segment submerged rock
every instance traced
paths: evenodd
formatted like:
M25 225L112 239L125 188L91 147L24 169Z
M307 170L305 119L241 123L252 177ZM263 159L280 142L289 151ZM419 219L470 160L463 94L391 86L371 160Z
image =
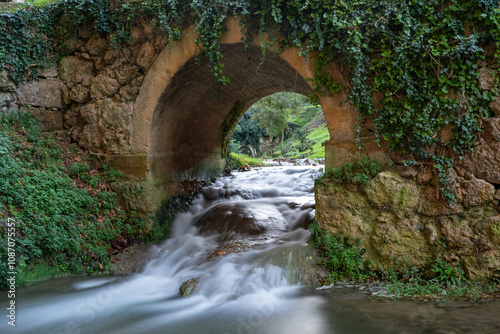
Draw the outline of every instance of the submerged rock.
M253 236L269 234L274 234L285 231L287 227L286 221L281 213L275 205L265 203L261 201L256 201L252 203L225 203L214 206L196 219L195 225L200 227L199 233L202 235L215 234L221 235L222 241L236 239L240 236Z
M179 289L180 294L182 297L186 297L192 294L196 288L198 284L199 280L199 277L197 277L188 280L182 283Z
M119 275L123 275L140 272L144 267L147 262L147 254L149 251L151 245L142 244L140 245L134 245L124 249L121 253L117 254L112 260L112 265L110 269L111 274Z

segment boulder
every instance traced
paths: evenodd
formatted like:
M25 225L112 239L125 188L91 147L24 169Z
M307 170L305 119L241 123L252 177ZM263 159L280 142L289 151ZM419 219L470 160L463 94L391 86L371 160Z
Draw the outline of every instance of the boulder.
M90 86L91 81L95 74L95 69L94 65L92 61L87 61L75 56L71 56L62 58L59 64L59 73L60 79L72 86L76 84L82 84L85 86Z
M62 86L62 82L60 80L44 79L39 81L29 82L19 87L16 92L19 102L23 105L29 105L37 107L56 108L62 108L62 94L61 90Z
M140 244L142 245L134 245L126 248L112 259L112 265L110 269L111 274L119 275L123 275L140 272L143 269L147 262L147 255L151 247L151 245Z
M195 278L193 278L186 281L182 283L179 289L180 294L182 297L186 297L192 294L196 288L198 284L199 280L199 277Z
M108 76L104 75L97 75L91 82L90 91L90 95L92 99L97 99L111 96L117 93L120 87L120 85L117 80Z

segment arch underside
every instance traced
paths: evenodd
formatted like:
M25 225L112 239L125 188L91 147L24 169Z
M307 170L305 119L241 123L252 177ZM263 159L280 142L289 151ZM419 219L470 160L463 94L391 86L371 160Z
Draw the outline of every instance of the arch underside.
M172 79L159 100L153 115L150 132L150 173L158 182L179 181L210 176L214 172L220 171L222 164L221 154L225 123L229 120L231 112L237 105L241 105L242 113L231 122L233 126L249 107L263 97L278 92L294 92L308 95L312 90L307 81L286 61L278 55L268 52L263 62L260 48L252 47L248 50L243 50L243 43L221 45L223 57L223 73L230 78L231 83L217 88L207 57L202 57L198 62L193 59L188 60Z

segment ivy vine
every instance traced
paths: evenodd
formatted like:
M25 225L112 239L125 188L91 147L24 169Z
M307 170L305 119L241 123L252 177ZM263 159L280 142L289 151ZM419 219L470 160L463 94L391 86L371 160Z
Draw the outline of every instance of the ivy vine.
M497 96L496 88L490 91L480 91L478 81L479 64L485 58L484 45L497 45L497 59L500 54L500 11L496 0L335 0L150 0L139 2L96 0L61 0L46 6L27 8L14 12L0 14L0 69L7 69L14 81L21 82L34 76L38 67L44 67L60 55L56 41L61 38L61 32L74 35L79 27L91 26L99 33L110 34L116 47L128 42L130 30L140 16L150 19L155 27L168 36L170 42L181 39L183 28L192 23L197 25L199 53L207 57L216 82L223 86L231 81L224 73L220 43L220 37L224 30L223 20L230 15L240 15L245 36L243 43L248 46L256 34L260 37L264 57L266 47L272 44L281 49L291 46L298 46L306 57L314 50L314 60L317 70L313 80L317 93L335 93L344 87L326 75L325 66L335 59L341 59L349 70L349 100L362 116L374 118L378 136L388 141L390 148L399 152L409 160L432 161L439 172L442 184L446 184L446 169L458 158L471 151L480 130L480 119L489 115L488 103ZM454 132L450 140L444 141L440 134L442 130L450 129ZM271 42L264 42L264 32L271 36ZM451 200L453 196L448 191L447 196Z

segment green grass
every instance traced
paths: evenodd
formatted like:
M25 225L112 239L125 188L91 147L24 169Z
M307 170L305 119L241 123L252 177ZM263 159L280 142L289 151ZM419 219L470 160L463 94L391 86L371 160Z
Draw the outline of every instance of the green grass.
M290 119L290 121L296 124L300 127L305 127L322 113L322 110L320 106L306 105L308 106L303 106L299 108L299 111L297 115L292 115Z
M28 2L32 5L37 6L41 6L56 2L61 0L29 0L26 2Z
M244 154L230 153L230 156L234 159L236 168L243 166L247 166L260 167L266 166L262 159L251 157L248 156Z
M311 154L307 157L314 158L325 158L325 153L324 142L330 140L330 135L327 126L323 125L313 130L306 138L313 141L312 149L313 147Z
M313 159L325 158L325 153L324 142L330 139L330 135L328 129L326 125L323 125L313 130L306 138L312 141L311 149L307 149L301 152L298 148L300 144L298 140L293 137L288 139L284 141L285 155L286 158L294 158L298 159L302 156ZM280 156L281 151L279 145L273 150L273 156Z

